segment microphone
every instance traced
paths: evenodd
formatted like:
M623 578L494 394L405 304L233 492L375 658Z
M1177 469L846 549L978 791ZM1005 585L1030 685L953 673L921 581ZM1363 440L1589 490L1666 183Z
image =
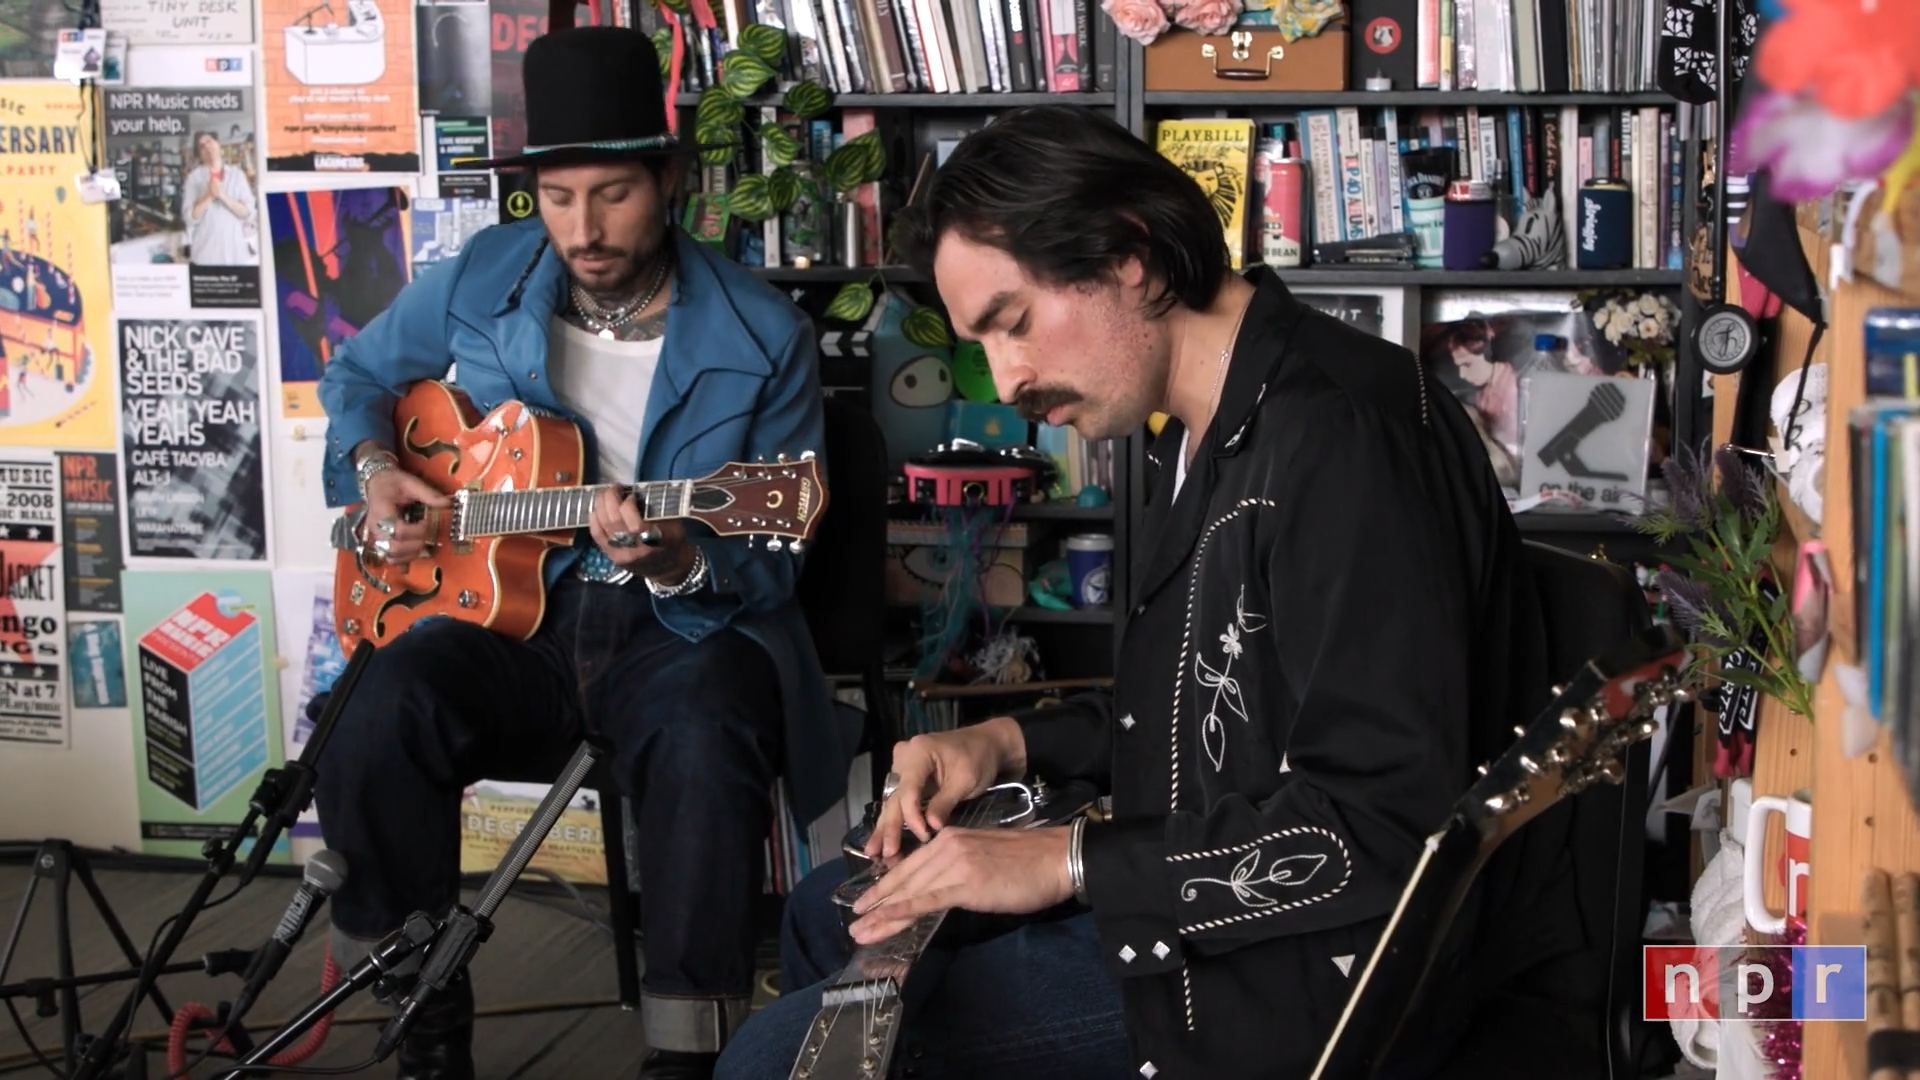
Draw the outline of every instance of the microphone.
M305 863L302 883L268 942L256 953L246 972L246 982L230 1013L230 1024L236 1023L254 1003L259 993L278 972L314 914L329 895L340 888L347 878L346 860L338 853L323 849Z

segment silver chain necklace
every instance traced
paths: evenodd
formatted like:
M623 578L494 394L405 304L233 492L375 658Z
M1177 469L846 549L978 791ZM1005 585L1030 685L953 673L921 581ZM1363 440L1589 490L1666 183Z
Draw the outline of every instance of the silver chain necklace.
M611 340L616 337L616 332L648 307L664 284L668 261L663 254L656 266L651 285L644 294L631 303L614 308L605 307L592 298L576 280L571 285L570 293L574 310L600 338Z

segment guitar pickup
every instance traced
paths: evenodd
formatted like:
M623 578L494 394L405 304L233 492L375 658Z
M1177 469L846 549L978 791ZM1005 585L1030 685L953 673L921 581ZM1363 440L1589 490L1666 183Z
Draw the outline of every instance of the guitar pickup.
M342 514L332 524L330 534L330 544L335 550L358 552L362 545L357 534L367 512L364 505L359 508Z

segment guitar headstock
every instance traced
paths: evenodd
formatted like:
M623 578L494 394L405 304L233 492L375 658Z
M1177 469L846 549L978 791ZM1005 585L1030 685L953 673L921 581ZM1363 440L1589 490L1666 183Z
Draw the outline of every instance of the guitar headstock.
M691 505L686 516L701 520L719 536L765 536L767 549L777 551L786 547L798 555L813 538L829 501L818 457L809 450L793 461L782 455L774 462L730 463L706 477L692 481Z
M1515 729L1518 739L1496 762L1482 768L1482 775L1456 807L1456 812L1479 825L1482 831L1508 835L1561 800L1601 781L1619 783L1625 778L1625 754L1633 744L1651 736L1657 728L1654 710L1688 696L1679 676L1685 655L1683 639L1671 626L1660 623L1585 664L1565 686L1555 687L1554 697L1529 726Z

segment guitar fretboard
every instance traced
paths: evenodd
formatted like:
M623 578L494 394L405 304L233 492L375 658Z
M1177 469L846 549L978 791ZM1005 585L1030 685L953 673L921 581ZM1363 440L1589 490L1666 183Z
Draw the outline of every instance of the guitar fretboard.
M467 492L454 538L462 540L519 533L556 531L588 527L594 498L602 491L619 485L592 486L499 492ZM692 485L691 481L665 481L636 484L627 489L636 498L642 517L649 521L686 517L691 505Z

